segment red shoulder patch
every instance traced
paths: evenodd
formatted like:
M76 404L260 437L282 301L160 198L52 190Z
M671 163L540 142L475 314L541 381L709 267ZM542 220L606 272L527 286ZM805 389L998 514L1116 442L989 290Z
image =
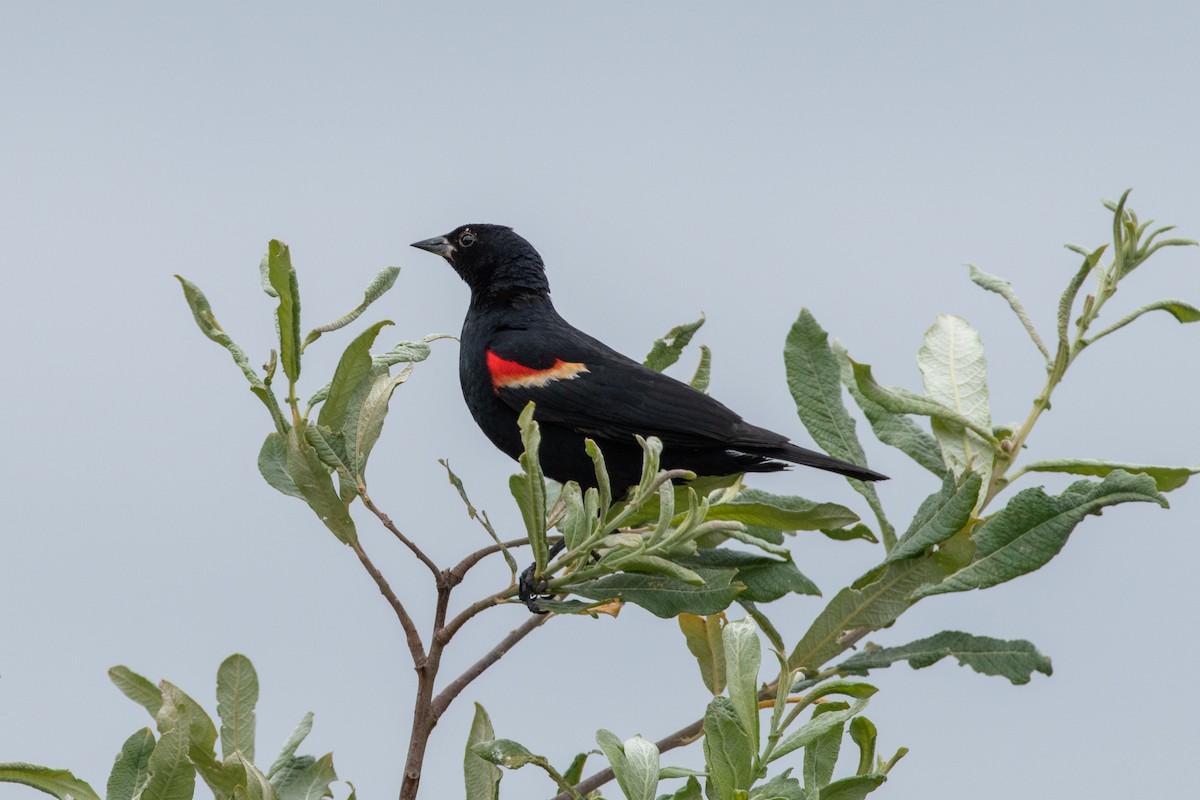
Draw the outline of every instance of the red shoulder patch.
M498 392L501 388L532 387L543 387L552 381L573 379L589 371L584 363L566 362L557 358L552 366L543 369L531 368L516 361L505 359L490 350L487 353L487 364L494 390Z

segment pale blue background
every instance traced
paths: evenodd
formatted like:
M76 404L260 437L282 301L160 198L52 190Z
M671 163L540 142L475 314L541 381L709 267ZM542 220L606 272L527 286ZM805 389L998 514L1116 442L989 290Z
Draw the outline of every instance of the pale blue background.
M197 332L171 273L181 272L205 288L222 323L259 362L272 342L271 303L258 290L257 261L272 236L289 241L300 271L305 329L343 314L380 266L403 266L397 288L367 316L396 320L389 340L458 331L468 292L443 263L406 245L472 220L512 224L545 255L561 313L635 357L672 324L708 314L700 339L715 349L713 393L752 420L807 441L783 382L782 339L804 305L884 382L919 387L913 356L936 312L962 313L983 332L997 422L1022 419L1043 378L1038 356L1000 299L969 284L964 262L1010 278L1048 337L1058 292L1079 261L1062 243L1104 243L1110 218L1099 203L1132 185L1134 208L1200 236L1199 11L1190 3L927 4L457 3L417 5L6 3L0 13L0 292L4 515L0 576L0 757L69 767L101 789L121 740L148 721L104 676L116 662L175 682L210 704L216 664L233 650L251 655L263 681L258 747L266 764L304 710L317 712L308 752L335 751L338 771L370 799L397 793L414 679L396 620L353 558L300 504L267 488L253 463L269 422L226 356ZM1061 558L1031 577L987 592L927 600L874 641L895 645L949 628L1033 641L1054 659L1055 675L1019 688L950 664L882 673L870 710L884 751L912 748L879 798L1178 797L1195 784L1195 570L1200 502L1195 485L1172 496L1174 511L1127 505L1086 521ZM619 620L556 619L470 688L435 732L422 796L461 796L460 757L473 699L487 702L498 731L564 763L601 727L656 738L699 715L706 698L675 625L630 607ZM1200 462L1196 327L1182 328L1160 313L1082 356L1030 444L1029 458L1085 456L1171 464ZM442 341L398 395L371 469L373 496L442 564L484 543L435 461L447 456L503 532L516 535L521 519L504 486L513 466L477 433L458 396L455 343ZM1108 315L1166 295L1200 301L1200 251L1164 254L1124 287ZM796 539L799 565L830 594L881 555L866 544ZM430 616L428 575L361 514L364 543L423 621ZM871 464L895 477L880 490L900 526L935 482L894 450L868 442ZM447 676L524 617L515 607L480 617L446 659ZM795 471L755 485L865 508L840 478ZM345 337L313 346L303 391L324 381ZM820 603L800 598L781 604L780 623L794 640ZM505 777L507 798L549 796L548 784L528 771ZM500 561L478 570L460 602L505 582ZM0 798L30 798L34 791L2 785ZM699 755L683 751L664 760L695 766Z

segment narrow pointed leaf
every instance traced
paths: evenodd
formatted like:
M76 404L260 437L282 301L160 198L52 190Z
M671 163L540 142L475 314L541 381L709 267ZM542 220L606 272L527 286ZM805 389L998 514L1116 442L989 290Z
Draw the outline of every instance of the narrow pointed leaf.
M696 322L682 324L674 327L663 337L655 341L650 352L643 363L647 367L660 372L672 365L679 359L682 353L700 327L704 324L705 318L703 314Z
M949 406L935 400L900 387L883 387L875 381L869 365L852 362L852 369L857 386L866 397L891 412L897 414L911 414L930 417L941 421L948 427L962 427L968 429L994 448L998 448L1000 444L989 427L984 427Z
M1118 470L1133 474L1145 474L1154 479L1158 492L1168 492L1184 486L1192 475L1200 474L1200 467L1173 467L1131 464L1094 460L1076 459L1060 459L1035 462L1022 467L1023 472L1051 472L1104 477Z
M1160 310L1168 312L1180 323L1190 323L1200 321L1200 309L1183 301L1174 299L1155 301L1132 312L1087 340L1089 344L1124 327L1150 311Z
M218 669L217 682L217 712L221 721L220 736L223 756L227 757L237 751L248 761L253 761L255 750L255 732L256 728L255 707L260 692L257 675L249 659L242 654L234 654L225 660Z
M370 350L381 329L394 323L385 320L369 327L353 340L344 351L336 368L318 418L318 423L336 431L344 430L354 396L360 389L360 385L372 377L373 366Z
M109 678L125 696L142 706L150 713L152 717L157 717L162 705L162 692L157 686L147 679L122 665L111 667L108 673Z
M1105 507L1126 502L1154 502L1167 508L1167 499L1156 491L1154 479L1147 475L1133 475L1119 470L1111 473L1101 482L1078 481L1057 497L1048 496L1041 488L1027 489L1014 496L1005 507L976 528L972 535L977 546L972 563L936 584L924 587L914 594L914 599L941 593L987 588L1039 569L1059 552L1077 524L1090 514L1099 514Z
M298 380L300 372L300 305L297 278L291 261L289 247L279 240L271 240L268 249L268 278L279 299L276 315L280 345L280 360L286 376L293 382Z
M279 800L322 800L332 797L331 785L337 778L331 753L316 759L301 769L289 772L285 779L273 785Z
M870 773L875 761L877 734L876 726L865 716L859 716L852 719L849 728L849 735L859 749L860 757L856 774L865 775Z
M714 695L719 695L725 690L726 680L725 654L721 632L721 627L724 621L724 614L719 614L706 617L685 613L678 616L678 624L684 635L689 652L696 658L704 685Z
M689 381L689 385L701 392L707 392L710 383L711 375L711 350L705 345L700 345L700 360L691 380Z
M842 382L861 409L879 440L902 451L919 464L941 478L945 476L946 470L939 445L933 437L908 416L891 412L866 396L859 388L855 379L851 361L844 348L836 340L831 344L839 367Z
M755 602L771 602L790 593L819 596L820 592L816 585L799 571L791 559L781 560L771 557L722 547L713 549L701 549L695 555L679 558L678 562L694 569L698 567L731 568L737 570L736 579L747 587L737 599Z
M618 599L638 605L659 617L669 619L683 613L702 615L716 614L726 609L744 587L739 583L732 583L736 572L730 569L713 569L699 568L694 571L704 579L705 586L692 586L665 576L634 573L621 573L569 586L569 592L597 601Z
M991 421L986 374L986 362L980 337L973 327L961 317L939 314L935 323L927 332L918 354L918 364L922 373L926 397L952 409L959 415L974 423L971 429L945 419L934 417L933 432L949 465L957 475L970 468L986 477L990 474L995 451L989 440L972 435L973 428L991 429Z
M745 489L730 500L710 505L706 520L729 520L741 522L746 525L761 526L783 531L813 531L828 528L838 528L858 522L859 517L846 507L832 503L819 503L802 498L776 495L753 489Z
M931 558L913 558L887 565L874 580L842 589L824 608L789 655L788 662L793 668L815 670L845 650L842 640L846 633L857 629L876 630L890 624L912 604L911 595L917 588L941 579L948 570Z
M499 785L502 773L499 767L476 754L472 748L478 744L495 738L492 724L486 711L481 704L476 703L474 716L468 737L464 758L465 800L497 800L499 796Z
M865 698L857 700L846 709L818 714L794 732L785 737L771 754L768 761L774 761L802 747L806 747L834 729L838 729L864 709L869 701Z
M844 723L832 728L804 748L803 772L806 788L810 790L821 790L830 783L841 749L842 740L844 736ZM834 703L814 707L814 715L825 713L836 713Z
M411 376L413 365L409 364L392 377L386 367L373 367L369 377L360 383L351 399L343 429L346 452L353 474L360 482L365 480L365 470L370 453L380 437L393 392Z
M284 745L279 755L268 771L268 777L273 776L294 758L299 746L311 731L314 717L313 712L307 712L293 731Z
M356 529L347 509L334 486L330 476L313 447L293 428L287 435L287 463L288 473L312 510L338 539L348 545L357 541Z
M887 779L885 774L872 774L852 776L832 782L821 790L820 800L861 800L883 784Z
M945 631L934 636L912 642L900 647L867 649L851 657L837 667L838 671L847 674L865 674L868 670L886 667L899 660L907 660L913 669L922 669L950 656L956 657L960 665L969 666L980 674L1000 676L1017 685L1028 683L1034 671L1052 675L1052 666L1049 658L1039 653L1033 644L1024 640L1002 640L955 631Z
M359 317L366 309L372 303L384 294L393 286L400 271L399 266L390 266L382 269L367 286L364 292L364 298L361 303L345 315L330 323L313 329L304 339L303 347L306 347L325 333L339 329L349 324Z
M866 456L856 432L856 423L847 411L843 401L840 369L826 334L808 309L803 309L787 336L784 353L788 385L801 420L816 443L829 455L856 464L867 465ZM880 520L886 546L890 548L895 535L884 514L876 491L872 483L850 479L851 484L867 501Z
M86 781L76 778L69 770L55 769L23 762L0 762L0 783L17 783L26 785L62 800L99 800L99 797Z
M547 508L545 479L538 458L541 437L538 424L534 418L534 403L530 402L521 413L518 419L524 450L519 459L523 473L510 478L510 489L520 508L535 560L537 574L545 570L548 558L548 546L546 538L546 518Z
M969 472L957 487L953 475L947 475L940 491L927 498L921 505L910 526L889 555L888 562L914 557L924 553L927 549L948 539L968 524L978 498L982 483L979 473Z
M1001 295L1008 303L1042 354L1047 360L1051 358L1050 354L1009 281L982 271L972 264L967 264L972 282L984 289Z

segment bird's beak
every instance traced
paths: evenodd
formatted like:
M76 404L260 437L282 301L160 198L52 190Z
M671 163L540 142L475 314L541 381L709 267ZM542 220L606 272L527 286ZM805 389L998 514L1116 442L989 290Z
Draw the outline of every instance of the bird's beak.
M454 251L454 248L445 236L440 236L412 243L412 246L430 252L448 259Z

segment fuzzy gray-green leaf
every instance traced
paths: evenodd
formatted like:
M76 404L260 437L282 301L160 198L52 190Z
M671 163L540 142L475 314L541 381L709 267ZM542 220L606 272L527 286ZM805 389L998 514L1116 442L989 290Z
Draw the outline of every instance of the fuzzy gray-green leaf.
M1 762L0 767L0 783L17 783L26 785L52 795L60 800L99 800L99 797L87 782L75 777L69 770L57 769L21 762Z
M644 361L644 365L656 371L661 372L676 362L694 335L705 322L705 318L702 313L700 318L694 322L682 324L674 327L663 337L655 341L650 352Z
M1090 514L1099 514L1105 507L1126 502L1154 502L1166 508L1167 500L1156 491L1154 479L1148 475L1133 475L1117 469L1100 482L1078 481L1059 496L1049 496L1040 488L1027 489L1014 496L1005 508L990 517L975 529L972 535L976 545L973 561L967 566L936 584L924 587L914 594L914 599L934 594L991 587L1038 569L1058 553L1077 524Z
M303 347L306 347L325 333L342 328L355 320L365 311L368 306L389 290L393 286L400 271L399 266L390 266L382 269L372 280L365 289L363 301L348 313L335 321L313 329L304 339Z
M145 708L152 717L156 717L162 705L162 692L157 686L141 675L122 665L111 667L108 673L109 678L124 695Z
M889 555L887 561L894 561L919 555L929 548L946 540L967 525L977 501L982 483L980 475L970 471L958 486L953 475L947 475L940 490L927 498L919 508L910 526Z
M1132 474L1145 474L1153 478L1158 492L1167 492L1180 488L1186 484L1191 476L1200 474L1200 467L1179 467L1144 465L1084 459L1058 459L1034 462L1021 467L1021 472L1051 472L1104 477L1115 471L1119 470Z
M268 250L268 278L279 299L276 315L280 340L280 360L286 376L293 382L299 379L301 346L300 335L300 302L296 272L291 262L289 246L278 240L270 240Z
M255 706L258 700L259 690L258 678L250 660L245 655L235 654L224 660L217 671L217 711L221 721L220 736L223 756L227 757L234 752L239 752L249 761L253 761L255 752L255 733L256 727Z
M838 671L847 674L865 674L868 670L886 667L900 660L907 660L914 670L927 667L947 657L954 656L960 665L969 666L980 674L1000 676L1017 685L1028 683L1034 671L1049 675L1053 673L1050 659L1038 652L1033 644L1025 640L1003 640L955 631L945 631L938 634L897 647L869 649L860 652L838 665Z

